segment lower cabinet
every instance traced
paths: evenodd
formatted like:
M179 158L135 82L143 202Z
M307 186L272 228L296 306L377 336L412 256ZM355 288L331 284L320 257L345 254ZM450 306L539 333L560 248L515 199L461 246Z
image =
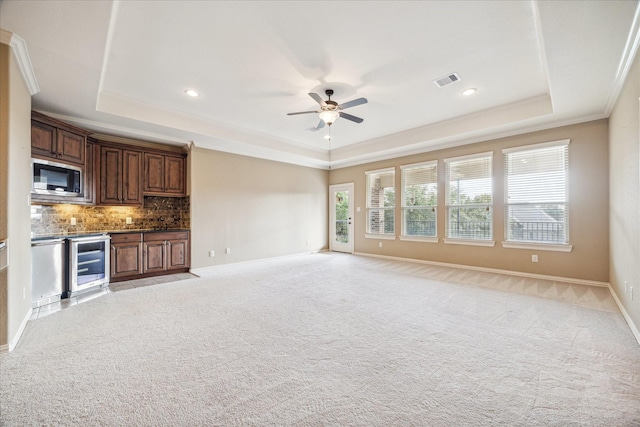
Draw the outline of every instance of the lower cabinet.
M180 271L188 271L189 265L189 231L160 231L160 232L126 233L112 234L111 275L112 281L174 273Z
M139 275L143 273L142 264L142 233L128 233L124 234L111 234L111 279L114 279Z

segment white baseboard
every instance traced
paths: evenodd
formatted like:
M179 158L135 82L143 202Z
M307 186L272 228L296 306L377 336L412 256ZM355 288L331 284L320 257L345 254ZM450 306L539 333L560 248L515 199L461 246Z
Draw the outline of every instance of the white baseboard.
M10 352L14 350L17 345L26 326L32 314L32 309L30 308L22 322L19 329L14 337L10 340L9 344L5 344L0 346L0 352Z
M636 326L623 305L615 292L609 284L609 290L617 305L622 314L632 333L636 339L639 345L640 343L640 332L637 326Z
M418 263L437 266L470 270L491 273L523 277L567 283L578 284L600 287L609 287L609 283L589 280L531 273L482 267L471 266L467 265L432 261L398 257L374 254L355 252L354 255L371 257L401 261Z

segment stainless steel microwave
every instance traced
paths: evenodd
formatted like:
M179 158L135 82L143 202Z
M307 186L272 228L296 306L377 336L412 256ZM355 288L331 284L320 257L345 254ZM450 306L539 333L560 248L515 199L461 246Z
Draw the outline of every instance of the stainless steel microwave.
M32 193L65 196L81 196L83 193L83 170L79 167L69 165L40 159L32 159L32 169L33 173L32 188Z

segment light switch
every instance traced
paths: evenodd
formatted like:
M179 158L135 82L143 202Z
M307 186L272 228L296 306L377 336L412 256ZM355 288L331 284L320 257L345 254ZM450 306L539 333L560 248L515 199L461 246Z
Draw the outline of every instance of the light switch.
M76 223L76 218L74 217L73 216L70 220L70 225L72 226L76 226L77 222Z
M132 218L130 217L126 217L126 224L129 225L133 223Z

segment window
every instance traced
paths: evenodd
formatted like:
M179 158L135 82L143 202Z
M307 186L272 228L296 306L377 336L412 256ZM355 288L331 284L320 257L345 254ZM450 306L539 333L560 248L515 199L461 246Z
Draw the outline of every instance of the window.
M568 140L503 150L505 161L505 240L515 242L525 242L555 244L568 244Z
M437 161L424 163L411 165L401 166L402 216L402 235L406 237L437 237L436 221L437 195Z
M452 239L460 239L482 241L489 241L493 238L492 231L492 152L448 159L444 160L446 167L446 237Z
M395 168L390 168L381 170L366 172L367 182L367 233L377 235L395 235Z

